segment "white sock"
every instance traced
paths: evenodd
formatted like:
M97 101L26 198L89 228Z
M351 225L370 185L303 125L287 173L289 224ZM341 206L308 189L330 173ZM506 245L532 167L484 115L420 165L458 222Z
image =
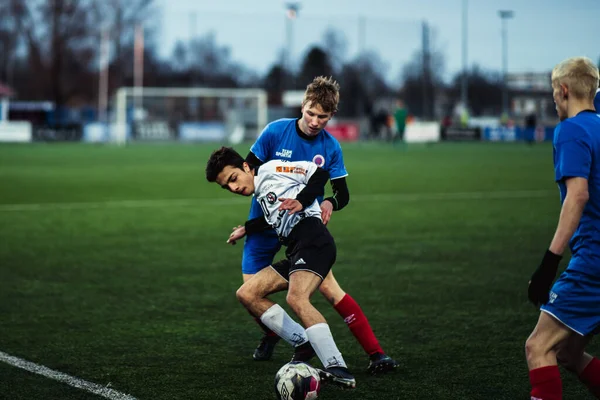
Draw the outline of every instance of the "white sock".
M275 304L262 314L260 318L261 322L283 339L294 347L301 345L307 342L308 340L306 333L303 327L294 321L282 307L277 304Z
M306 334L312 346L325 369L326 368L338 366L347 367L345 362L333 339L329 326L325 323L318 323L306 329Z

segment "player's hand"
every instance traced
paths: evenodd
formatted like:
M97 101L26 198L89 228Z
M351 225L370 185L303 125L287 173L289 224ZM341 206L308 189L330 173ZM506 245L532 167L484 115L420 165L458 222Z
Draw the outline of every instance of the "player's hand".
M233 232L242 227L244 227L244 225L237 225L239 226L235 226L232 228L232 232Z
M279 198L279 201L283 203L279 206L279 210L289 210L288 214L291 215L297 212L298 212L302 211L303 207L301 203L297 200L296 199L284 198Z
M233 231L230 235L226 243L228 244L235 245L237 240L243 238L246 234L245 226L241 225L237 227L234 227Z
M549 294L552 284L557 272L560 261L562 256L553 253L549 250L547 250L539 266L533 274L529 283L528 292L528 298L536 307L547 303L549 299Z
M329 200L325 200L321 203L320 207L321 211L321 217L324 225L327 225L331 217L333 210L333 205Z

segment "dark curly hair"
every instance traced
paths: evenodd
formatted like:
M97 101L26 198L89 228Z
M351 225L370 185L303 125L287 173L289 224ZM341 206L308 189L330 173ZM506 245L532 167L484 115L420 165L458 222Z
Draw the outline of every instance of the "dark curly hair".
M218 174L221 173L226 166L232 166L243 170L244 158L232 148L223 146L220 149L213 151L207 163L205 173L206 171L206 179L210 182L215 182Z

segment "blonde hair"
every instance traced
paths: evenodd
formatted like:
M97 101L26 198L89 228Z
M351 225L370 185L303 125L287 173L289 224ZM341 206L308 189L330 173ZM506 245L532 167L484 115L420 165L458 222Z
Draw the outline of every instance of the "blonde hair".
M309 103L313 106L320 105L324 112L331 113L337 112L339 100L339 92L340 86L332 77L318 76L307 86L302 104L303 106Z
M588 57L574 57L565 60L554 67L551 77L553 86L565 84L573 96L579 99L589 99L593 100L599 85L600 76L598 68Z

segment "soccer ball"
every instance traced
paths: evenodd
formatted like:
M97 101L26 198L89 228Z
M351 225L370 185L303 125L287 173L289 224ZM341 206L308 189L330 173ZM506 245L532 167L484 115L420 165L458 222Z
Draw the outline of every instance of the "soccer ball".
M275 377L275 392L278 400L307 400L316 399L321 388L319 372L311 366L303 362L295 361L286 364L280 368Z

